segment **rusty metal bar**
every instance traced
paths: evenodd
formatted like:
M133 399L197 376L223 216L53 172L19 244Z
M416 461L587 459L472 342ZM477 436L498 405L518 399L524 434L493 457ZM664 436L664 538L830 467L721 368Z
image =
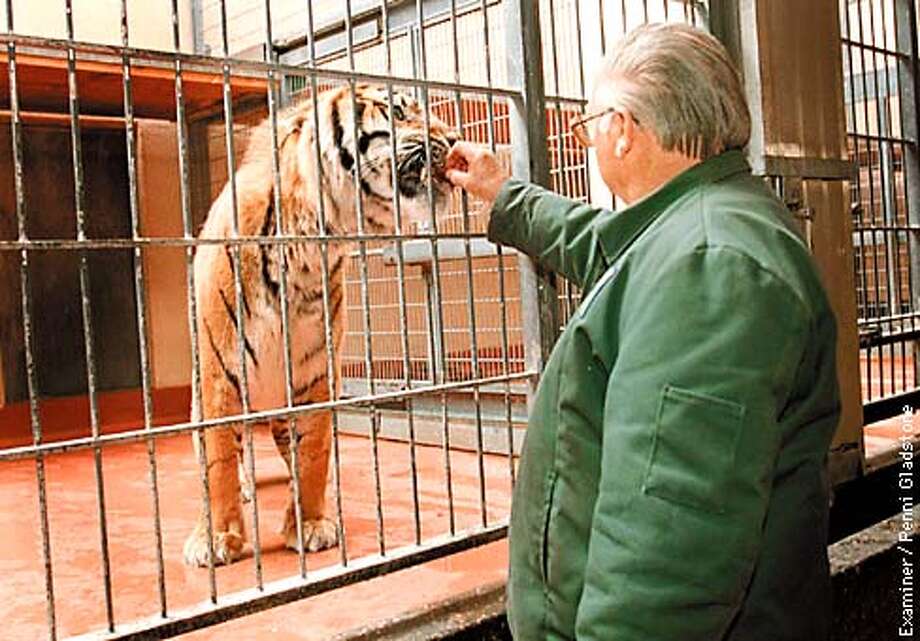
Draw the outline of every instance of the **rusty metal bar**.
M473 84L458 84L432 79L422 79L409 76L392 76L363 72L355 72L323 67L316 62L298 66L279 63L268 64L263 61L230 57L221 58L177 52L173 53L133 47L125 47L79 41L0 33L0 43L14 43L20 47L43 51L59 51L63 54L70 50L91 57L102 58L111 57L118 60L126 54L134 60L155 63L163 67L172 67L179 61L187 71L198 70L209 71L225 64L234 72L244 72L251 77L264 77L270 69L280 74L297 77L315 76L345 82L352 80L384 85L387 81L402 85L448 91L457 90L474 93L482 93L483 87ZM520 95L519 90L505 87L493 87L489 91L495 95L512 98Z
M79 121L79 99L76 72L76 52L72 49L67 49L68 95L76 220L77 240L86 238L86 221L81 132ZM96 366L90 295L90 282L88 261L85 253L79 256L79 271L82 315L91 429L93 437L98 437L100 433L98 401L96 385ZM110 562L108 544L108 528L106 518L104 480L102 464L102 451L100 447L93 447L93 454L100 541L100 547L106 615L109 630L114 630L114 617ZM68 40L74 40L72 0L65 0L66 29Z
M249 418L254 422L281 420L312 412L349 407L358 407L375 403L379 404L411 398L462 390L466 388L481 387L522 380L532 380L540 373L535 370L527 370L517 373L487 377L476 380L457 381L405 390L379 393L375 396L366 395L277 409L250 412ZM154 427L149 430L132 430L111 434L104 434L97 437L84 437L43 443L39 445L13 447L0 449L0 461L28 458L39 455L81 450L118 443L129 443L145 440L149 436L160 437L189 432L200 429L221 427L244 420L242 415L229 416Z
M396 129L393 107L394 89L392 83L387 83L388 109L388 118L390 125L390 150L392 162L391 171L396 240L396 255L397 289L400 323L401 346L403 353L403 382L406 389L412 389L412 372L409 340L408 339L408 318L405 281L405 254L402 236L404 232L398 184ZM410 467L413 508L415 543L420 546L422 540L417 453L414 404L410 398L405 402L409 439ZM388 4L386 0L381 0L382 21L384 28L384 43L386 59L386 75L392 75L392 55L390 38Z
M195 292L194 253L195 242L192 217L187 123L184 98L183 65L179 55L181 45L178 14L178 0L172 0L171 13L175 59L174 64L177 139L180 180L180 194L183 228L183 238L186 242L186 285L192 369L191 391L192 397L191 425L196 427L193 435L201 485L203 512L205 517L208 546L208 573L209 597L212 603L217 603L217 590L214 563L213 534L213 524L207 466L204 430L196 423L203 419L199 341L197 322L197 301Z
M510 356L508 322L508 314L505 284L505 270L504 259L507 252L499 243L496 247L498 277L502 351L502 374L506 376L510 373ZM514 433L511 391L510 383L506 382L504 386L504 396L505 415L508 449L509 482L512 491L515 483ZM486 93L487 104L488 136L488 146L494 154L497 150L496 139L495 106L493 93ZM481 0L481 10L483 21L483 29L486 60L491 61L491 49L487 0ZM486 64L486 85L491 88L493 84L491 69L491 64ZM468 232L464 247L468 251L472 234Z
M468 235L471 230L468 197L465 191L461 193L462 230L467 237L463 240L467 287L467 318L470 341L472 374L474 378L480 378L479 355L477 332L472 252ZM481 523L484 528L488 524L485 470L483 447L483 428L480 390L474 387L473 394L479 488ZM456 0L450 0L454 70L454 80L459 81L460 75L457 25L455 16L456 10ZM458 130L462 131L463 122L462 101L461 94L457 91L454 95L454 107ZM488 54L488 34L487 26L485 32L486 52L486 67L489 68L491 63ZM484 17L488 7L483 7Z
M24 247L20 253L20 294L24 341L24 351L29 402L30 423L33 445L41 445L43 434L38 400L39 392L34 353L34 339L32 329L32 304L29 267L29 252ZM18 239L27 240L27 224L26 199L23 178L22 124L20 114L16 60L16 44L10 40L7 44L11 121L11 139L14 170L14 184ZM46 489L44 455L38 453L35 458L43 570L48 638L53 641L57 638L57 628L49 525ZM12 34L14 27L13 0L6 0L7 31Z
M143 265L143 255L140 248L135 247L133 254L136 303L136 315L138 326L138 344L141 372L144 424L146 429L152 428L153 412L149 350L147 342L147 315L146 311L147 293ZM129 186L129 200L132 234L132 240L141 237L141 232L137 178L137 155L133 97L131 78L131 59L125 54L122 64L126 149ZM159 494L155 442L149 438L146 443L151 501L153 516L160 615L165 617L167 613L167 604ZM121 0L121 28L122 46L129 47L127 0Z
M360 154L357 149L354 158L353 186L355 193L355 198L359 261L359 275L364 335L365 379L371 396L375 394L375 382L373 374L373 358L371 332L372 328L369 297L366 242L363 237L364 233L364 214L362 190L360 186L361 162ZM386 543L380 474L378 434L379 415L375 406L372 402L369 407L371 449L375 492L376 496L376 516L378 549L381 556L386 554ZM346 0L345 5L346 47L349 68L353 73L356 69L355 64L351 16L351 0ZM351 97L353 136L356 145L359 138L358 112L355 82L352 78L349 82Z
M336 402L339 372L336 372L333 351L333 342L329 285L328 240L324 199L320 188L317 198L318 230L320 241L321 269L327 366L327 376L330 383L330 399ZM332 411L333 449L333 478L336 501L336 521L340 552L340 561L343 566L347 566L349 562L347 550L346 532L343 515L341 484L341 455L339 445L339 434L338 415L333 407ZM307 25L310 36L309 43L309 61L312 66L316 64L313 0L307 0ZM318 85L317 78L314 74L310 79L314 131L319 132L318 99ZM324 177L321 160L322 152L318 135L314 135L314 148L317 171L317 185L323 185Z
M436 381L442 384L447 380L446 361L444 349L443 296L438 246L435 239L439 237L433 192L431 164L430 113L429 89L432 85L422 84L420 88L422 109L424 114L426 167L428 172L427 192L429 207L432 254L432 289L433 299L432 303L440 348L437 369ZM446 393L441 397L445 476L449 516L449 531L453 535L456 530L450 450L449 418ZM422 0L416 0L416 14L419 27L419 75L423 80L427 80L427 59L423 5Z
M305 243L354 243L354 237L346 235L298 234L288 234L279 237L245 236L223 239L184 237L178 238L142 237L135 240L114 238L104 239L21 239L13 241L0 241L0 251L44 251L55 250L79 252L93 250L132 249L136 247L180 247L193 249L200 246L217 245L230 247L248 245L285 245ZM431 234L427 233L413 234L409 233L402 236L394 234L364 234L367 241L423 240L427 243L432 242ZM443 232L438 235L439 242L450 239L485 239L487 234L472 232L468 234Z
M507 536L507 525L498 525L484 529L435 538L421 546L413 545L394 550L386 557L374 555L355 560L349 567L335 566L315 570L310 581L295 577L267 583L263 591L251 590L226 595L219 604L205 603L173 614L168 620L159 618L141 621L125 626L116 634L100 632L73 637L67 641L136 641L174 636L289 603L448 556L503 539Z
M278 79L274 70L269 70L268 77L267 99L269 112L268 125L270 132L272 176L272 204L276 214L275 237L281 237L284 233L284 215L281 188L278 129ZM285 380L285 403L288 408L293 407L293 372L291 360L291 345L289 311L287 288L287 253L284 245L276 245L280 273L279 278L279 301L282 329L284 374ZM297 499L295 509L295 527L298 539L298 563L301 576L306 577L306 564L303 537L302 513ZM270 0L265 1L266 40L264 54L267 62L273 63L277 62L273 42ZM294 464L296 458L291 453L291 484L297 486L298 490L291 489L292 495L299 499L299 472ZM290 419L287 426L291 446L295 449L298 443L296 420ZM255 476L254 457L252 457L251 476L255 487Z

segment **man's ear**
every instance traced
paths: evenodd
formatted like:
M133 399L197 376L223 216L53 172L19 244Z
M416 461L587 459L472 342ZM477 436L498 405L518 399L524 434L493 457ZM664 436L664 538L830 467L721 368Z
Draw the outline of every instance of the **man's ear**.
M622 113L617 112L611 114L612 128L616 134L613 148L615 156L620 159L624 158L632 148L633 144L634 129L631 125L631 119Z

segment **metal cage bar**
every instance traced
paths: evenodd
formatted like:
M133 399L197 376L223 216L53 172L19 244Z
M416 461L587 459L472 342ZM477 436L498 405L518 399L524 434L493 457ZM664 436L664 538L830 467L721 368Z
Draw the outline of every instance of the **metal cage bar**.
M147 341L148 330L146 306L147 292L143 266L143 255L140 247L135 247L133 254L136 309L138 328L138 346L140 361L144 426L149 430L153 423L153 407L149 349ZM126 54L123 58L123 85L126 147L128 167L129 194L132 240L140 239L141 233L137 172L136 125L134 114L130 59ZM152 438L146 441L148 464L148 482L150 486L156 556L158 596L161 616L167 616L167 599L163 549L163 544L155 442ZM121 40L124 47L129 47L129 36L127 0L121 0Z
M32 445L40 445L44 439L38 401L38 384L34 353L34 338L32 320L32 295L30 283L30 257L27 248L22 248L19 253L20 301L21 307L26 375L29 406L29 417ZM11 126L11 137L14 172L14 186L16 205L17 232L19 240L26 240L28 236L26 195L23 180L23 159L22 126L19 102L17 67L17 51L15 42L9 41L7 47L9 67ZM48 638L53 641L58 637L50 533L47 500L47 488L44 455L38 454L34 456L38 501L38 513L41 538L42 559ZM7 32L14 32L13 0L6 0Z
M79 100L76 71L76 51L68 47L67 54L68 105L69 110L76 222L76 235L78 240L86 239L86 216L81 132L79 118ZM81 254L79 258L79 272L82 318L92 439L99 439L100 427L96 379L95 337L93 332L89 268L86 254ZM114 630L114 619L107 521L106 517L104 479L101 447L94 446L93 454L100 541L100 559L102 567L105 599L106 618L109 630ZM65 0L66 29L68 41L73 41L74 35L72 0Z

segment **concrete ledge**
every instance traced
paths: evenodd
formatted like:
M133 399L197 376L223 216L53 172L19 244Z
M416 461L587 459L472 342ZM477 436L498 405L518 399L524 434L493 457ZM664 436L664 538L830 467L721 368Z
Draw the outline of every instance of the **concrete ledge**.
M901 554L897 547L897 538L903 522L899 514L868 528L856 533L829 547L833 588L834 618L831 639L837 641L875 641L879 639L896 639L901 621Z
M897 638L901 607L900 594L900 555L897 548L897 535L903 523L899 514L829 546L833 589L834 618L831 636L832 641L872 641ZM360 629L336 637L333 641L511 641L505 617L504 582L480 588L370 627Z
M332 641L454 641L468 640L485 641L501 641L511 638L505 622L505 585L503 581L484 586L396 617L334 637Z

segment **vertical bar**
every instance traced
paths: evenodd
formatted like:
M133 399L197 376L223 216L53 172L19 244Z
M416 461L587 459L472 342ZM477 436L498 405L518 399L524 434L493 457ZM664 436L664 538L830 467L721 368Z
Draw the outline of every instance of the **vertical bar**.
M603 58L606 54L606 38L605 15L605 4L604 0L598 0L599 23L601 55Z
M902 146L905 177L905 197L907 220L909 226L910 286L911 299L910 304L912 329L915 321L914 315L920 306L920 233L917 228L920 224L920 50L917 31L917 6L915 0L895 0L895 20L896 50L907 55L898 60L898 74L900 93L901 136L906 141ZM920 379L920 344L915 341L912 348L914 383L916 387Z
M432 190L431 177L430 113L429 88L427 84L423 84L420 89L422 107L425 121L425 143L426 161L429 178L428 185L428 194L431 229L432 271L432 285L433 303L439 346L437 383L444 383L446 379L446 362L444 345L443 300L438 241L438 228ZM453 496L448 413L446 393L442 392L441 396L445 465L445 475L448 501L450 534L455 535L455 514ZM427 58L423 4L422 0L416 0L416 14L418 22L419 50L419 75L424 82L428 80Z
M471 231L468 198L466 192L461 192L462 229L463 233L467 282L467 305L471 352L472 375L474 379L480 379L479 354L475 303L473 265L469 235ZM488 524L487 510L485 471L483 449L483 431L481 401L481 392L479 386L473 386L473 393L476 433L476 448L479 480L481 523L484 528ZM460 83L458 37L456 15L456 0L450 0L450 19L452 35L454 68L454 82ZM462 105L460 91L455 92L454 104L458 130L462 130L463 122ZM486 50L486 60L489 61L488 44ZM484 39L488 43L487 30ZM431 178L429 172L429 183Z
M29 271L29 250L23 249L20 254L20 289L24 338L25 358L32 438L34 446L42 442L42 428L38 402L38 385L34 354L34 342L31 317L32 305ZM23 180L22 124L19 103L15 44L11 40L7 44L11 121L11 138L14 169L14 182L18 236L20 241L27 241L26 201ZM38 453L35 457L42 555L45 590L46 619L49 640L55 641L57 634L54 589L46 490L44 455ZM13 0L6 0L7 31L11 36L14 32Z
M900 224L898 214L896 175L894 165L894 132L892 128L892 114L890 96L893 87L889 70L889 58L887 40L889 29L885 15L886 11L885 4L895 0L882 0L880 23L883 40L879 48L885 51L882 55L885 73L885 87L883 99L885 104L884 121L886 135L893 139L883 143L882 165L885 170L883 176L883 184L884 196L888 211L887 224L894 248L888 245L889 285L889 298L891 302L889 316L900 317L902 302L900 242ZM903 391L904 376L902 376L901 390L896 383L896 363L897 347L900 346L902 365L905 357L905 342L901 340L889 346L891 382L891 393ZM891 319L888 330L893 333L901 330L904 321ZM881 118L881 107L879 113Z
M266 39L265 48L265 61L271 65L268 75L267 99L268 103L271 150L272 180L272 201L276 217L275 236L280 239L285 235L283 203L281 188L278 128L277 58L273 42L270 0L265 0ZM283 358L285 389L285 402L287 407L293 407L294 403L289 311L287 289L287 244L278 243L276 247L280 270L279 285L279 302L282 324ZM299 507L295 507L295 526L298 545L298 559L301 576L306 577L305 554L303 536L302 516L297 517ZM297 434L297 419L292 418L287 421L290 445L296 450L298 441ZM299 472L293 464L295 460L292 453L291 482L299 488ZM250 478L255 479L254 455L250 459ZM328 383L333 385L333 379L329 378ZM248 448L253 452L251 441ZM257 512L255 503L253 503L254 512Z
M872 227L876 226L874 181L872 173L872 140L869 136L869 111L868 104L869 93L866 78L868 73L867 69L865 51L865 39L863 33L863 23L862 0L857 0L858 29L862 76L864 123L867 135L865 139L867 149L869 205L869 220ZM879 284L880 277L879 268L879 255L877 243L877 232L871 231L875 297L875 307L874 320L878 320L881 295ZM867 348L867 387L869 400L874 397L872 385L872 347L871 342ZM881 346L879 352L879 362L881 365Z
M183 238L187 241L194 241L191 205L190 175L188 153L188 125L185 111L183 74L181 58L177 55L174 68L177 142L180 179L180 194L183 228ZM192 421L202 420L201 375L194 268L194 247L190 244L186 250L186 285L192 368L191 392L192 396ZM206 445L203 428L198 428L194 436L199 467L199 476L202 488L202 499L208 542L208 572L209 598L212 603L217 603L217 590L214 564L213 525L206 457ZM178 13L178 0L172 0L171 12L174 52L179 55L181 49Z
M133 97L131 78L131 61L126 51L129 46L127 0L121 0L121 31L123 51L122 60L126 147L129 185L129 199L132 233L132 241L136 243L141 239L137 181L137 159ZM136 312L138 327L138 345L141 368L144 422L145 429L151 429L153 421L153 406L151 394L151 381L147 332L146 295L142 252L139 246L134 246L134 268L136 303ZM154 521L158 592L161 617L167 616L167 606L161 521L158 486L155 440L149 437L146 442L150 491Z
M366 242L363 237L364 231L363 193L360 187L361 161L360 153L355 153L354 162L354 184L357 224L359 267L365 342L365 376L370 396L375 395L375 382L373 371L372 340L371 336L372 326L370 314ZM376 407L372 402L369 407L372 457L376 497L376 511L378 548L380 555L385 555L386 551L378 443L379 415ZM355 72L351 10L351 0L346 0L345 9L346 50L350 71ZM357 141L359 137L358 117L356 91L356 83L353 77L348 80L351 98L353 129L353 140Z
M75 200L77 240L86 240L86 221L81 132L79 121L79 102L76 71L76 53L73 46L74 36L72 0L65 0L66 28L68 44L67 51L68 95ZM91 291L87 255L81 252L79 270L82 314L91 428L93 438L98 438L100 432L98 402L96 387L96 367L90 296ZM109 631L114 631L114 619L105 502L101 447L97 445L93 449L97 505L99 520L101 561L102 565L106 616Z
M330 383L330 398L336 401L337 394L336 387L339 374L335 369L333 354L333 339L331 327L331 313L329 284L328 241L321 239L321 275L323 296L324 328L327 362L327 378ZM340 560L343 566L347 566L348 559L342 503L338 415L334 408L332 412L333 448L333 477L336 497L337 531L340 548ZM312 0L307 0L308 44L310 66L315 67L316 59L313 5ZM320 131L318 111L318 83L315 73L310 73L314 133ZM318 232L322 239L327 235L325 204L321 188L317 193ZM317 185L322 186L324 181L324 175L321 162L322 152L318 135L314 135L314 150L316 161ZM301 556L301 574L305 577L302 537L302 524L298 515L299 552Z
M857 206L856 212L858 217L857 227L860 241L860 254L861 262L858 276L861 277L864 300L864 312L868 317L868 295L869 287L867 279L866 236L865 224L863 218L861 173L859 169L859 136L857 122L856 94L855 89L856 81L853 63L853 44L847 44L847 58L850 78L851 120L854 130L851 134L853 142L853 151L857 165L857 176L854 182ZM843 12L845 21L844 26L844 31L848 39L852 40L849 12L849 7L845 7ZM867 348L866 373L867 379L871 379L870 362Z
M405 280L405 266L402 219L396 165L397 151L395 118L393 114L393 104L394 94L392 82L387 82L388 108L388 119L390 126L390 149L392 164L391 169L397 257L397 290L403 358L404 385L407 390L412 389L412 383ZM417 447L414 416L414 402L410 397L406 402L407 421L410 443L410 466L413 506L415 545L421 545L421 518L417 461ZM381 0L381 10L384 33L385 57L385 72L387 76L392 75L392 54L390 38L388 4L386 0Z
M506 42L509 84L522 90L521 96L511 99L509 114L512 142L512 163L515 177L548 187L550 181L548 153L542 141L546 140L546 114L540 21L527 0L513 0L505 3ZM557 291L554 276L538 267L530 258L520 254L519 262L522 328L524 336L525 368L541 371L554 345L559 327ZM531 402L536 386L531 382L528 398Z
M504 252L501 245L497 245L497 258L501 327L502 351L502 374L506 376L510 373L509 348L508 315L505 284ZM514 431L512 415L511 382L507 381L503 384L504 390L505 419L508 448L509 480L510 486L513 491L515 480L514 449ZM496 153L495 113L494 96L490 91L486 94L487 104L487 128L488 144L491 151ZM481 9L483 20L484 40L486 59L491 61L491 51L487 0L481 0ZM486 86L491 90L493 86L491 70L491 65L486 65Z
M870 55L872 60L873 88L876 105L875 113L878 138L879 169L879 196L882 212L881 230L878 234L883 243L885 266L884 270L887 311L883 316L892 316L894 312L892 308L893 299L892 258L890 247L890 228L893 218L890 211L889 192L890 177L886 160L890 145L885 139L890 135L888 124L883 117L882 102L887 91L881 88L879 82L882 73L879 67L878 54L875 50L876 43L875 32L875 0L869 0L869 43L873 49ZM879 347L879 379L881 396L886 396L885 381L885 352L887 348L890 364L893 369L893 345ZM890 333L892 326L892 320L880 321L880 325Z
M231 237L236 240L240 236L239 215L236 175L235 148L233 132L233 108L232 89L230 79L230 57L226 8L226 0L219 0L223 62L222 60L222 86L228 179L232 215L231 220ZM242 414L247 415L251 412L249 393L243 287L241 277L241 246L235 243L231 249L235 296L235 305L237 344L239 363L239 379ZM252 491L254 569L257 588L261 590L263 586L261 551L258 523L257 493ZM244 419L243 425L250 461L250 470L254 473L253 426L250 420ZM292 468L294 463L296 459L292 458Z

